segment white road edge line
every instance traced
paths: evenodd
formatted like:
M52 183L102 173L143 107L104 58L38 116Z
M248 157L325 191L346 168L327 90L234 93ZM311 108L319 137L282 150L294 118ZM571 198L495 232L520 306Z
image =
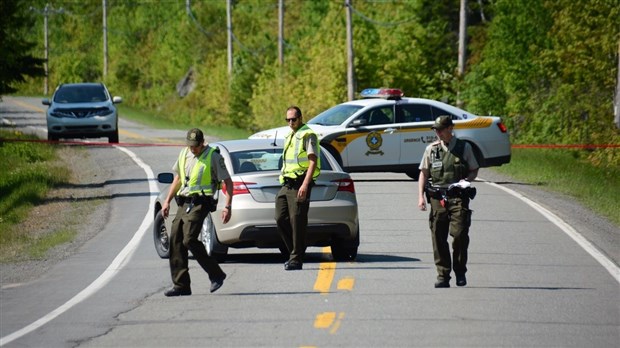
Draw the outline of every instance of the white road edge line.
M155 179L152 169L139 158L134 153L127 149L119 146L113 146L117 149L125 153L139 166L143 169L146 174L149 185L150 197L148 210L140 226L131 239L102 274L86 288L65 303L38 320L19 330L0 339L0 346L3 346L39 328L86 299L104 287L127 263L133 255L140 241L153 221L153 212L156 195L159 191L154 179Z
M558 227L571 238L597 261L612 275L619 284L620 282L620 268L603 254L591 243L572 227L560 218L542 206L519 193L503 186L478 178L480 180L490 185L500 189L518 198L539 212L551 222Z

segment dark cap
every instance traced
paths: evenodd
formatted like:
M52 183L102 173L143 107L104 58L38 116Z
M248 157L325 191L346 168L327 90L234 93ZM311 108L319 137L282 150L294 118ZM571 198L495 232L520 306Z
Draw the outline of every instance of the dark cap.
M431 129L437 129L439 130L447 128L454 125L450 116L443 115L445 116L440 116L436 118L435 122Z
M186 137L186 144L189 146L196 146L203 145L204 143L204 136L203 132L199 129L198 128L194 128L190 130L189 130Z

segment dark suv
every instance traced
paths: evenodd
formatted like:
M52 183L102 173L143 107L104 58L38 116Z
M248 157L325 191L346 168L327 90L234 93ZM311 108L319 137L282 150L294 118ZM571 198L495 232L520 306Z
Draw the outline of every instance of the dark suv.
M122 98L117 96L111 97L104 83L73 83L59 85L56 89L51 100L43 99L42 103L49 106L47 113L48 140L57 140L61 138L94 138L107 137L110 143L118 143L119 139L118 126L118 112L115 104L122 103Z

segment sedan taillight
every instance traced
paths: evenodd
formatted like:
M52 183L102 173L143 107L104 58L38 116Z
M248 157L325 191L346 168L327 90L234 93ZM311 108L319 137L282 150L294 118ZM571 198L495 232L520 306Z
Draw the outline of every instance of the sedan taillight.
M499 122L497 125L500 130L502 133L506 133L507 132L507 128L505 124L502 123L504 122Z
M352 179L345 179L336 180L332 181L338 184L338 191L346 191L348 192L355 193L354 183Z
M233 182L233 197L234 195L245 194L249 194L250 192L248 188L247 189L247 185L253 185L257 183ZM225 195L227 191L225 181L222 185L222 190Z

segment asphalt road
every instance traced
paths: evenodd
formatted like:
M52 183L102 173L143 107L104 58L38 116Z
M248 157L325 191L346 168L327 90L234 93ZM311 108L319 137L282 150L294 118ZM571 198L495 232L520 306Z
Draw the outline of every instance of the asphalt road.
M167 299L162 292L170 283L167 261L158 258L152 244L150 206L159 188L152 175L169 170L180 148L175 146L123 146L123 143L181 143L184 132L147 129L139 125L121 121L121 147L85 147L111 175L102 182L112 192L105 227L72 256L59 263L39 279L25 284L3 284L0 293L0 344L7 347L217 347L618 347L620 340L620 272L617 261L617 237L609 236L612 246L594 245L578 223L571 226L541 205L507 191L512 184L477 181L478 194L472 204L473 214L467 287L434 290L435 274L427 213L417 210L417 183L403 175L387 173L354 174L359 204L361 243L356 262L332 262L327 249L310 248L303 271L285 272L277 250L230 249L230 260L221 266L229 276L221 290L210 295L208 277L191 261L193 296ZM38 100L7 98L0 104L1 116L17 126L45 134L45 120Z

